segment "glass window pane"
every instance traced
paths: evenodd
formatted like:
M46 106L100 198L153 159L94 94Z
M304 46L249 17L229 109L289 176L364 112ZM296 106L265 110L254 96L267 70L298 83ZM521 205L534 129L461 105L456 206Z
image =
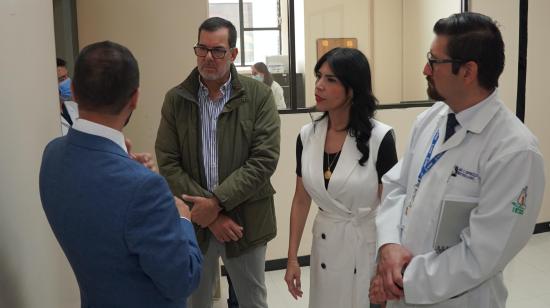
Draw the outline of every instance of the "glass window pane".
M280 55L280 34L278 30L259 30L255 31L245 31L244 37L245 47L245 65L251 65L257 62L265 62L268 56Z
M244 28L250 28L277 27L279 26L279 13L278 0L243 0L243 10Z
M231 21L236 28L237 32L237 40L236 47L239 48L240 46L240 39L239 35L240 31L239 10L239 0L209 0L209 17L220 17ZM241 65L240 57L235 58L235 65Z

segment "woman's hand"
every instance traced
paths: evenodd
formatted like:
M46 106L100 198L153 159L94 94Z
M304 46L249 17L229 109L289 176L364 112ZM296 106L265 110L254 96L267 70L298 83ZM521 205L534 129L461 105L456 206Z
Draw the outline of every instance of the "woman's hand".
M286 273L284 279L288 286L288 290L292 296L296 299L298 299L298 297L302 297L303 293L301 289L301 282L300 278L301 274L300 266L297 260L288 260L287 265Z

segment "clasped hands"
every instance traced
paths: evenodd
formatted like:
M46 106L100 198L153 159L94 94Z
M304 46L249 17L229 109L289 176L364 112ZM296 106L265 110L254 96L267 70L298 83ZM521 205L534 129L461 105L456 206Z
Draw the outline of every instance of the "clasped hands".
M218 241L223 242L236 241L243 237L243 227L239 225L226 215L219 212L223 211L219 201L215 196L209 198L206 197L182 195L182 199L193 204L191 211L191 220L203 228L208 227Z
M376 304L380 304L390 300L398 300L404 297L403 282L403 278L404 270L412 258L412 253L401 245L397 244L384 244L379 251L379 258L376 275L372 278L369 291L369 298L371 303Z

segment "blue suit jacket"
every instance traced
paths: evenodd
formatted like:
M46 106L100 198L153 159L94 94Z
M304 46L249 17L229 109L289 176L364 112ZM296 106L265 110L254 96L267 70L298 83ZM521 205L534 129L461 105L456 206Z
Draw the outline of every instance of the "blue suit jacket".
M202 256L196 242L192 225L189 221L180 218L174 203L173 197L164 179L133 160L116 144L110 140L71 129L67 136L56 139L49 143L44 152L40 174L40 193L43 207L52 228L75 273L80 289L82 307L185 307L186 299L197 286L200 278Z

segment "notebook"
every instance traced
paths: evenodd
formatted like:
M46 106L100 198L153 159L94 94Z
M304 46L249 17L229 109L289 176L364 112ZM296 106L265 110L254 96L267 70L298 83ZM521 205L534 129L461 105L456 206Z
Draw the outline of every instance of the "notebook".
M470 211L478 205L476 202L455 201L451 200L444 200L439 216L433 247L436 252L440 253L449 248L457 244L461 241L460 236L462 230L469 226Z

